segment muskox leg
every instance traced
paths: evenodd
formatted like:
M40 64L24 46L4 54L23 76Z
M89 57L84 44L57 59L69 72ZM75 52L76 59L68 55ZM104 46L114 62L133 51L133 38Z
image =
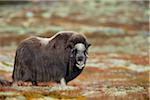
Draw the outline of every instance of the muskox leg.
M27 70L26 74L25 72L22 78L23 81L27 82L31 81L29 82L32 82L32 85L37 86L37 81L32 77L34 76L30 74L34 74L32 73L28 70Z
M31 76L31 72L26 68L28 67L21 66L25 68L23 69L16 69L16 73L15 71L14 74L15 78L14 76L13 86L30 86L33 84L30 82L32 77ZM17 77L17 75L18 75L18 76Z
M36 81L32 81L32 85L37 86L38 85Z
M16 81L18 82L13 82L13 85L11 86L37 86L37 82L33 81L34 82L28 82L20 81Z
M31 79L31 73L28 68L24 65L21 66L23 67L18 66L14 66L16 67L13 72L13 80L16 81L30 81Z
M66 86L66 82L64 78L61 78L60 83L62 86Z
M14 82L13 81L12 86L32 86L32 84L33 83L29 82L18 81Z
M22 78L19 80L25 81L23 82L31 81L32 77L30 70L26 67L24 67L22 74Z

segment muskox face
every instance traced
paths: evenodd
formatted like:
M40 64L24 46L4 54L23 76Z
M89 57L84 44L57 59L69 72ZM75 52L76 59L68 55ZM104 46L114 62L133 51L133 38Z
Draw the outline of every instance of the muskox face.
M85 66L86 60L88 56L87 50L90 45L86 48L85 44L81 43L77 43L71 51L71 58L72 56L75 60L75 64L77 68L78 67L80 69L81 69Z

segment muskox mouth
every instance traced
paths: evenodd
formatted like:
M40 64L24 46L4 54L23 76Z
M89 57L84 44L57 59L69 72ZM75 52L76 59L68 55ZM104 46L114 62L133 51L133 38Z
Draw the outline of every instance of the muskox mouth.
M85 65L83 61L78 61L76 64L76 66L80 69L82 69Z

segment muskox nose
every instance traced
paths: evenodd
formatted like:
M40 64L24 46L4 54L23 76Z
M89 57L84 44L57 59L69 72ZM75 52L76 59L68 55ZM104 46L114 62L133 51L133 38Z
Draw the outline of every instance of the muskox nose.
M79 56L78 59L78 61L83 61L83 56Z

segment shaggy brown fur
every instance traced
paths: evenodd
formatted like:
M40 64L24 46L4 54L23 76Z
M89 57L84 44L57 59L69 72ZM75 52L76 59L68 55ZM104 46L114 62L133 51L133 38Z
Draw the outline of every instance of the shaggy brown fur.
M21 81L26 81L24 82L30 81L34 83L35 82L46 82L50 81L59 83L62 78L64 78L66 82L68 82L75 78L80 74L83 69L80 69L76 67L75 63L75 59L73 56L72 58L70 57L71 51L75 45L75 44L79 43L83 43L84 44L86 48L86 53L89 46L89 45L85 36L81 34L75 32L69 31L65 31L63 32L59 32L51 38L45 38L45 39L37 37L32 37L28 38L21 42L17 49L15 59L13 74L12 79L13 77L14 82Z

